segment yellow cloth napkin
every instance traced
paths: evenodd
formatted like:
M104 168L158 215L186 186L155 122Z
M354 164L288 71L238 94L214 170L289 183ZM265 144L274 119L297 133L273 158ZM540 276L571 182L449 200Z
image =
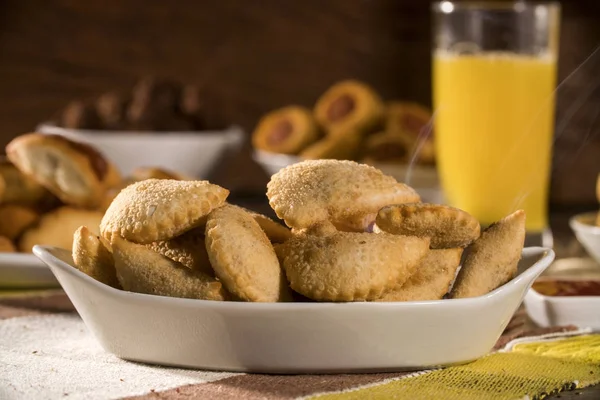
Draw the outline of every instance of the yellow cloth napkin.
M350 391L317 395L308 398L323 400L378 399L424 399L441 398L451 400L490 399L505 400L542 398L549 394L568 389L581 388L600 383L600 334L567 337L555 337L520 340L509 343L504 350L494 353L468 364L436 370L399 378Z

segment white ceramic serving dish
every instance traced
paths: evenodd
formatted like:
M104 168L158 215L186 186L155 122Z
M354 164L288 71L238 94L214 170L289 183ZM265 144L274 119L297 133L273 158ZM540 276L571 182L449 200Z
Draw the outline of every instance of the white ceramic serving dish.
M523 252L519 275L506 284L482 297L466 299L395 303L254 303L209 301L173 298L133 293L114 289L96 281L72 267L70 252L52 247L34 246L34 253L50 267L89 329L106 350L123 359L156 364L218 370L272 373L319 373L387 371L421 369L434 366L468 362L489 353L534 281L555 258L552 250L541 248L527 248Z
M396 164L370 164L382 171L386 175L392 176L398 181L407 183L419 193L423 201L439 204L442 204L444 201L436 168L431 166L414 166L410 171L406 165ZM290 155L271 153L259 150L253 150L253 158L263 169L267 174L272 175L285 167L301 161L299 157Z
M11 289L56 287L60 286L54 275L47 266L37 257L32 254L20 253L0 253L0 289Z
M593 259L594 258L600 265L600 226L596 226L596 218L598 214L597 212L589 212L577 215L576 215L570 219L569 223L578 240Z
M226 154L235 152L242 146L244 139L244 132L238 127L232 127L223 131L205 132L134 132L77 130L61 128L51 124L42 124L37 127L37 132L49 134L58 134L74 140L91 144L115 164L123 174L128 175L135 167L159 167L200 179L206 179L212 171Z
M543 327L573 325L583 328L590 328L595 331L600 331L600 296L546 296L532 289L527 292L524 302L529 318L537 325ZM600 281L600 269L596 263L589 259L562 259L554 263L539 279L582 280L591 279Z

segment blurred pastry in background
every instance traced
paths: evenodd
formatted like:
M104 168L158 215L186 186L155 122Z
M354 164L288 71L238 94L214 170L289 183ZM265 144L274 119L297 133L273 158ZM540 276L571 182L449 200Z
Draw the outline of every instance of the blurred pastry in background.
M72 248L73 242L73 233L81 226L87 226L97 235L100 223L102 219L103 213L99 211L78 209L68 206L64 206L43 215L35 225L25 231L18 241L18 247L20 252L30 252L35 244L53 246L68 249Z
M369 133L380 128L383 122L385 110L383 102L377 93L365 83L354 80L347 80L336 83L325 92L317 101L314 110L315 117L321 126L330 134L342 134L350 130L356 131L365 134Z
M357 130L349 130L341 134L327 136L304 149L299 155L302 159L327 159L352 160L356 158L361 144L362 136Z
M12 241L5 237L0 236L0 253L11 253L16 251L16 249Z
M101 154L96 149L89 145L73 141L58 135L46 135L38 133L31 133L14 138L6 147L7 158L21 171L49 190L66 204L88 208L93 208L98 206L106 189L115 185L122 179L116 168Z
M73 129L99 129L102 127L102 123L94 105L80 100L74 100L67 105L60 115L60 125L66 128Z
M382 131L375 134L371 135L365 139L362 161L369 163L398 163L403 164L408 162L409 160L412 143L405 135L390 133L386 131Z
M315 120L312 115L311 111L304 107L298 106L288 106L283 108L270 112L263 116L260 120L252 135L252 142L255 148L269 152L284 154L298 154L300 151L316 141L319 137L319 131Z
M174 79L155 76L144 76L131 88L121 88L103 93L90 100L74 100L61 112L54 122L59 126L70 129L87 130L158 132L172 131L176 132L210 130L221 130L223 126L218 108L211 105L216 103L215 96L193 84L184 84Z
M186 180L194 180L190 177L187 177L182 174L173 171L169 171L165 169L161 168L153 167L136 167L130 174L129 178L133 181L140 181L148 179L163 179Z
M255 149L277 154L297 155L300 159L334 159L359 161L370 164L388 164L405 165L411 162L422 165L434 165L435 157L433 136L427 129L432 116L428 108L415 102L394 100L385 103L373 88L365 83L355 80L347 80L336 83L320 96L314 107L312 115L306 108L299 106L288 106L266 114L260 119L254 132L252 142ZM305 130L297 128L301 125Z
M37 212L25 206L14 204L6 204L0 206L0 236L6 237L10 240L16 240L24 231L35 223L40 217Z
M100 119L104 129L115 130L120 130L127 129L127 113L131 100L130 96L126 94L114 91L112 92L107 92L99 97L96 102L96 111Z

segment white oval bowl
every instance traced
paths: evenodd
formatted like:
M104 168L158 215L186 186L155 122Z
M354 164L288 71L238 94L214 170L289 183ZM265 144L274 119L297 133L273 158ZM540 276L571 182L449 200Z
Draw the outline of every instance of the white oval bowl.
M467 362L483 356L491 350L534 281L552 262L555 254L549 248L525 248L520 265L521 273L508 283L484 296L466 299L391 303L254 303L209 301L164 297L117 290L96 281L74 268L69 251L43 246L35 246L33 252L50 267L87 326L106 351L124 359L155 364L215 370L272 373L326 373L412 370Z
M37 288L56 287L60 285L48 267L38 258L32 254L24 253L0 253L0 289Z
M158 167L200 179L206 179L228 151L232 153L240 149L245 139L243 131L238 127L234 126L222 131L200 132L141 132L119 131L101 131L68 129L49 124L41 124L36 128L39 133L61 135L70 139L90 144L96 148L117 166L124 175L130 174L132 170L138 167Z
M589 212L587 213L579 214L572 217L569 221L570 226L574 232L578 240L586 250L591 257L598 263L600 264L600 227L595 225L597 212Z
M410 171L407 165L397 164L382 164L376 163L371 165L379 169L385 174L393 177L400 182L405 182L415 189L425 202L442 204L444 201L437 171L435 167L416 165ZM303 160L296 156L283 154L271 153L259 150L253 150L253 158L263 169L270 176L276 173L283 168Z

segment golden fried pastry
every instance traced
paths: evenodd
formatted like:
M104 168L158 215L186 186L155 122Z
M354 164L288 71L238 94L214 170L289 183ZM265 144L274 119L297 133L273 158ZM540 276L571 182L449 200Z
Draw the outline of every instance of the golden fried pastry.
M444 205L420 203L409 203L405 204L390 205L382 208L377 215L376 224L379 229L387 233L431 238L431 248L437 249L444 248L465 247L479 237L480 231L480 224L474 217L462 210Z
M50 196L50 193L33 179L19 171L16 166L5 158L0 158L0 184L2 195L0 198L2 203L15 203L26 206L37 206Z
M81 226L75 232L73 236L72 256L75 265L77 269L98 281L115 288L121 288L117 279L113 256L111 252L98 236L90 231L86 226Z
M2 236L0 236L0 253L9 253L16 252L16 249L12 241L6 237Z
M86 226L93 232L98 230L98 227L102 218L102 213L98 211L76 209L68 206L64 206L43 215L41 217L36 224L24 232L18 242L18 247L21 252L31 252L32 247L36 244L54 246L65 249L72 249L73 243L73 233L81 226Z
M330 301L354 301L375 300L391 289L402 284L414 273L415 269L429 249L429 239L425 238L396 236L387 234L356 233L340 232L332 235L322 236L299 235L288 240L285 244L278 246L278 253L292 289L313 300Z
M413 301L436 300L442 299L449 290L450 286L456 275L460 262L463 248L454 248L452 249L439 249L429 250L426 255L421 261L413 273L404 284L389 291L382 297L376 301L392 302L393 301Z
M181 174L160 168L154 167L137 167L132 171L130 176L131 180L136 181L142 181L148 179L162 179L185 180L191 180L193 179Z
M364 231L373 220L380 208L388 204L420 201L418 194L410 187L397 181L392 177L385 175L378 169L351 161L331 160L310 160L294 164L281 170L273 176L267 186L267 195L271 206L278 216L290 227L298 229L308 228L316 224L328 221L341 230Z
M336 83L325 92L317 101L314 110L315 117L319 124L325 128L329 134L342 135L351 130L364 134L372 132L381 127L385 113L384 103L376 92L366 84L355 80L347 80Z
M525 214L524 210L519 210L486 228L480 237L468 248L463 265L458 274L450 294L450 298L461 298L481 296L499 287L512 279L517 274L517 267L520 260L525 238Z
M406 136L393 134L384 131L368 136L364 143L363 156L363 160L370 163L405 163L409 161L410 156L412 149L412 143Z
M109 92L100 96L96 101L95 106L96 112L103 126L103 129L112 130L121 130L126 129L127 123L127 117L126 115L130 100L130 96L117 92Z
M10 161L16 165L19 170L30 176L53 193L67 204L81 207L92 208L98 206L105 190L117 183L120 179L117 169L91 146L73 141L58 135L48 135L36 133L31 133L14 138L6 147L7 155Z
M318 139L319 135L319 130L310 110L299 106L289 106L271 112L262 117L252 135L252 142L254 147L261 150L274 153L293 154L297 154L304 148Z
M228 296L221 283L214 278L203 273L186 267L181 264L151 250L145 246L129 242L114 235L112 245L117 277L124 290L141 293L173 297L212 300L226 300Z
M38 213L31 209L30 208L14 204L8 204L6 205L0 205L0 236L4 236L12 240L17 239L25 230L36 222L39 217Z
M342 135L330 135L321 139L309 146L299 153L299 157L305 159L328 159L351 160L355 159L358 155L362 140L361 134L354 130L353 131L349 131Z
M425 129L432 117L431 111L425 107L415 102L397 101L391 101L386 104L386 130L395 130L409 135L415 139L423 129Z
M416 159L419 163L426 164L433 164L435 161L435 155L433 139L433 132L428 132L428 125L432 118L432 114L430 110L420 104L412 102L392 101L387 104L386 109L386 131L409 140L411 144L410 148L420 151Z
M110 241L112 236L116 235L135 243L148 244L156 241L169 240L203 224L209 212L225 203L229 190L205 181L183 181L163 179L148 179L128 186L118 194L108 208L102 220L100 228L103 237Z
M217 276L227 289L231 293L243 300L255 302L274 302L288 300L290 296L286 282L273 247L266 235L252 216L248 213L237 207L226 205L212 211L208 217L205 234L206 238L206 246L211 264Z
M181 235L169 240L153 242L146 246L154 251L187 267L194 270L200 271L210 276L215 275L211 265L209 259L205 244L204 227L200 227L191 230Z
M101 129L102 125L102 122L96 111L96 109L94 105L87 102L76 100L68 104L63 111L60 117L60 125L66 128L73 129L82 129L86 130Z
M290 229L268 217L264 215L242 207L230 204L228 204L232 207L240 209L246 212L251 215L261 228L272 243L283 243L293 235Z

